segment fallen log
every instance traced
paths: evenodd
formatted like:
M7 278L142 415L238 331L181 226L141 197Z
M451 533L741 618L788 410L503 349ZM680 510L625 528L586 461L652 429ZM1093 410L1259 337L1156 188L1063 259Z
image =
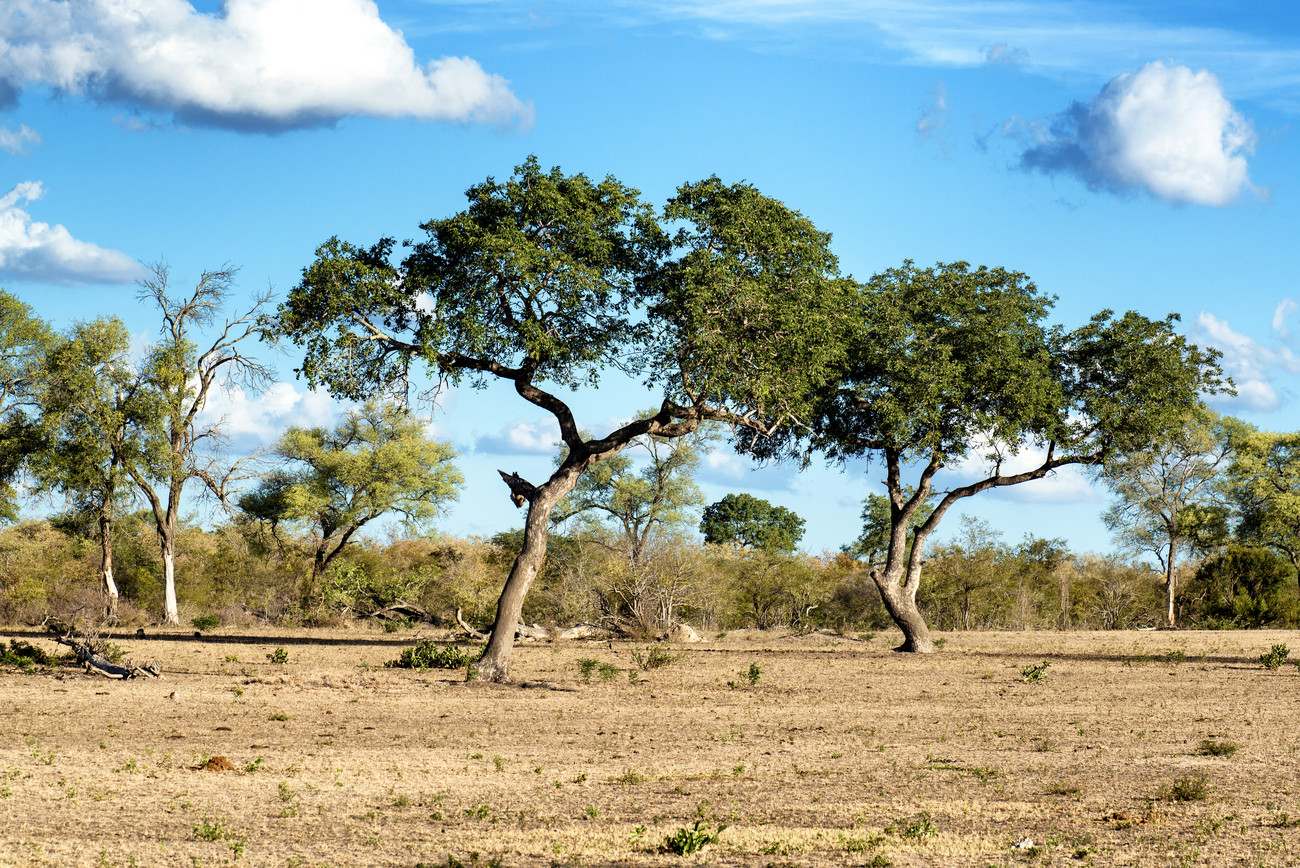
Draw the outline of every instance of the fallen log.
M78 661L88 674L95 674L112 679L122 679L140 677L160 678L160 668L157 661L151 661L141 665L136 665L129 660L124 664L117 664L100 654L89 640L79 640L70 634L62 634L55 637L56 642L72 648Z

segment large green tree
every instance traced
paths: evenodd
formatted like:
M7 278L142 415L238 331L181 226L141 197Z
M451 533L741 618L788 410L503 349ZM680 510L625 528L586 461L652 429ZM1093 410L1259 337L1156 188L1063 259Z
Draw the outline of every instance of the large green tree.
M700 531L708 543L765 551L774 554L787 554L793 552L804 532L805 521L793 511L745 493L728 494L705 509L700 524Z
M984 491L1040 479L1067 465L1093 466L1165 439L1205 394L1223 387L1214 353L1189 344L1174 329L1176 317L1154 321L1131 312L1119 317L1105 311L1071 332L1046 323L1053 299L1040 293L1024 274L997 268L973 268L962 262L919 268L909 261L862 284L850 311L855 325L844 371L824 394L821 410L805 443L839 461L865 457L882 467L891 518L884 567L871 570L887 609L905 636L899 650L929 653L935 647L916 603L926 540L954 504ZM984 464L974 481L939 485L937 473L973 455ZM1011 459L1024 450L1035 450L1027 469L1009 470Z
M154 412L131 355L131 336L120 319L115 317L74 324L44 355L39 405L43 446L30 460L34 479L46 490L64 492L74 512L94 517L101 544L101 577L107 601L106 613L109 620L117 616L119 594L113 566L113 523L123 505L132 500L132 483L128 470L141 460L141 430Z
M0 289L0 519L15 521L18 516L18 502L15 482L29 458L39 447L36 428L36 403L41 390L41 363L55 336L48 323L36 316L30 307L8 292Z
M300 593L305 606L313 597L326 570L362 527L388 514L397 514L410 529L424 529L457 495L463 479L453 464L455 452L450 445L428 437L423 423L403 407L387 401L373 400L348 413L336 429L290 427L282 436L273 452L288 465L272 472L256 488L240 497L239 506L247 515L270 522L273 528L282 522L309 525L316 534L312 568Z
M528 506L523 543L499 599L492 637L477 668L486 680L508 680L511 648L525 597L543 561L552 510L576 488L582 474L643 436L670 438L689 434L710 418L745 426L755 436L808 420L807 397L839 360L846 284L837 279L828 237L802 216L745 184L726 185L716 178L682 186L659 215L634 190L609 176L600 181L543 168L531 157L504 183L491 178L468 189L466 210L422 225L425 236L398 262L389 238L366 249L335 239L325 242L277 315L278 330L306 351L301 373L340 396L354 399L405 388L413 365L427 364L446 385L503 381L524 401L554 416L568 456L538 485L512 474L507 477L515 504ZM585 436L561 390L594 386L608 369L642 379L656 394L657 409L599 436Z
M1232 457L1228 429L1215 412L1203 406L1195 408L1163 439L1139 449L1114 455L1101 474L1117 498L1103 516L1103 521L1131 551L1153 553L1164 571L1166 595L1166 625L1176 627L1177 564L1181 550L1199 540L1226 535L1226 507L1222 504L1217 483ZM1225 534L1214 534L1215 528L1224 528Z

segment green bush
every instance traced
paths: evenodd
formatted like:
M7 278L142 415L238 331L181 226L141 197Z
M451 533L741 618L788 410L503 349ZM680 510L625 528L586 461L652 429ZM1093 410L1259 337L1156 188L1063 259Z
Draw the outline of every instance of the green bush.
M1289 655L1289 650L1286 644L1280 643L1272 645L1271 650L1259 656L1259 661L1267 670L1275 670L1281 667L1286 661Z
M700 851L705 847L718 841L722 832L726 829L726 825L719 825L715 831L711 829L701 821L697 820L692 829L683 828L666 838L663 848L666 852L684 856Z
M393 668L405 668L421 670L434 669L458 669L467 667L481 656L481 650L468 652L453 644L441 644L431 640L421 640L414 646L401 651L398 659L386 662L384 667Z
M214 629L222 624L218 615L208 614L196 617L191 619L191 623L197 630L206 631Z

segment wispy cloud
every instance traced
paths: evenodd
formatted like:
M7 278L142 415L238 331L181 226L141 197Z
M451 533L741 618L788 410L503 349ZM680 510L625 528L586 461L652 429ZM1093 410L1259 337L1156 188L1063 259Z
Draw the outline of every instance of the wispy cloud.
M0 150L13 154L22 154L28 144L38 144L42 141L39 134L24 124L15 130L8 127L0 127Z
M1076 175L1092 190L1120 193L1139 190L1169 203L1223 206L1233 203L1243 191L1251 189L1246 156L1254 152L1255 136L1251 125L1224 97L1218 78L1208 72L1154 62L1133 73L1114 77L1087 105L1076 103L1052 120L1046 129L1036 125L1014 125L1008 128L1009 135L1032 135L1033 142L1021 154L1020 167L1025 170Z
M140 109L171 114L182 122L240 130L273 131L332 124L346 116L411 117L425 120L531 126L533 113L502 77L486 72L472 58L448 56L420 65L402 35L383 21L374 2L364 0L225 0L220 14L203 14L181 0L9 0L0 9L0 89L11 93L26 85L38 84Z
M1196 341L1218 349L1223 354L1222 365L1225 371L1235 381L1237 398L1222 398L1215 401L1220 404L1240 406L1250 410L1265 411L1277 409L1282 402L1272 380L1276 373L1300 374L1300 360L1292 350L1286 347L1269 347L1244 334L1234 331L1227 320L1220 319L1211 313L1202 311L1198 316L1191 335Z
M931 91L929 103L923 110L916 124L916 130L919 137L924 140L933 140L938 144L945 157L950 153L945 131L949 111L946 86L941 80Z
M61 284L131 283L144 274L142 266L125 254L76 239L64 226L35 221L21 206L41 198L45 190L39 181L27 181L17 185L0 198L0 275L36 283Z

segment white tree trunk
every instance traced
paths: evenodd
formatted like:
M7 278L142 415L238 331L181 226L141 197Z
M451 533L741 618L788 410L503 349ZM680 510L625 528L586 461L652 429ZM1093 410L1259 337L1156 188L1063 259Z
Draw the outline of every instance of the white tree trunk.
M175 576L174 553L169 545L164 544L162 556L164 579L164 612L163 623L170 625L180 625L175 583Z

